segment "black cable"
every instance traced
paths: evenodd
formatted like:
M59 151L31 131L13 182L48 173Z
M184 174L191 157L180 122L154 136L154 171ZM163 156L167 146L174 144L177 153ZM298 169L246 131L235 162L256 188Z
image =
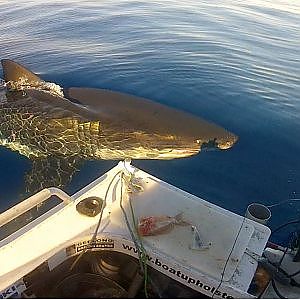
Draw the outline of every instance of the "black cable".
M282 299L286 299L279 291L275 283L275 281L273 278L271 282L272 284L272 286L274 290L278 297Z
M299 274L300 274L300 270L297 271L293 273L288 275L289 278L291 278Z
M291 286L295 287L300 288L300 284L296 281L293 279L291 279L291 284L290 282Z
M281 273L285 276L285 278L281 277L281 278L277 276L277 278L272 278L275 279L279 282L282 280L289 279L290 279L289 284L294 287L300 288L300 283L299 283L295 280L292 278L300 273L300 270L292 274L288 274L285 270L280 267L280 264L276 263L272 263L272 262L268 260L268 263L274 267L275 269L276 267L276 272ZM280 283L285 284L287 284L288 283L282 282Z
M241 231L243 227L243 225L246 219L246 217L243 217L243 220L241 225L239 229L235 239L232 247L225 263L221 276L221 280L218 286L215 290L211 298L214 298L215 294L219 289L223 282L223 280L226 268L229 261L231 255L234 249L239 236Z
M299 288L300 288L300 284L295 280L292 278L300 273L300 270L291 274L289 274L284 270L281 267L281 265L286 254L288 250L291 245L292 241L289 241L289 245L284 251L284 252L280 260L277 264L275 263L273 263L268 260L269 263L275 267L276 267L276 272L280 272L285 275L285 276L288 280L289 277L290 281L289 284L292 286ZM274 289L274 290L279 297L284 299L285 298L278 290L276 286L274 278L272 278L272 285ZM292 223L290 222L295 222L297 221L293 221L289 222L280 226L282 228L283 225L288 225ZM298 224L298 221L297 222Z
M268 287L271 280L272 279L270 279L260 293L257 297L259 299L263 296Z
M282 299L287 299L280 292L277 287L275 283L275 279L273 276L275 275L279 281L282 279L290 280L289 283L291 286L300 288L300 284L292 278L300 273L300 269L292 274L289 274L284 270L280 267L286 254L288 250L291 245L291 239L289 242L289 246L287 247L283 250L279 249L283 252L283 254L278 263L273 263L266 258L266 263L276 268L276 273L268 273L272 276L270 281L274 290L278 297ZM293 220L281 225L275 229L272 233L276 232L281 229L291 224L295 224L300 223L300 220ZM262 297L268 285L269 284L267 284L264 290L259 294L258 298ZM286 277L278 277L279 273L281 273ZM268 272L266 268L264 269ZM262 260L261 263L263 263ZM270 269L269 272L271 271Z
M300 223L300 219L296 220L293 220L283 224L278 227L274 230L273 230L271 234L273 234L283 228L289 225L294 224Z
M286 247L282 256L280 259L279 263L278 264L278 269L280 267L285 256L289 248L287 247Z

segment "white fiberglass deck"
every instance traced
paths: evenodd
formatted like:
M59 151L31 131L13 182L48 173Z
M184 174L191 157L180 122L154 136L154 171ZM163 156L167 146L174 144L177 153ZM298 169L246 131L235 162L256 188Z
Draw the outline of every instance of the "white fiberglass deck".
M256 268L256 261L247 253L261 255L270 234L270 230L262 225L232 213L176 188L142 171L136 169L135 176L144 191L124 195L123 202L125 209L129 215L128 197L131 197L136 217L164 215L173 216L183 212L183 219L191 225L184 226L177 225L168 233L143 238L143 242L148 253L162 256L181 265L195 273L211 278L214 284L220 282L225 267L225 271L222 280L234 289L246 293ZM80 215L76 210L75 206L81 200L89 196L96 196L104 198L109 184L116 173L124 168L124 164L120 163L116 167L77 193L73 196L74 202L58 209L53 210L54 214L48 213L49 218L42 221L37 220L28 225L20 231L2 241L0 251L0 290L7 287L61 250L92 233L98 221L99 216L91 217ZM107 205L103 215L101 227L99 233L131 240L119 203L120 199L120 177L116 175L107 198ZM193 242L193 234L190 226L194 226L198 229L201 238L211 245L206 250L192 250L190 247Z
M148 177L144 192L133 196L133 202L137 217L163 215L174 216L182 212L184 220L197 228L201 238L209 245L207 249L201 250L196 250L190 249L193 241L193 234L190 226L185 226L175 225L173 230L168 233L144 237L145 244L155 249L158 249L168 255L170 255L184 264L190 265L206 274L219 279L223 270L227 259L231 251L231 259L228 261L224 275L223 280L227 281L231 278L247 247L254 231L254 227L251 223L246 221L243 223L244 218L229 215L224 212L214 209L214 207L205 202L194 199L166 185L162 184L151 178ZM232 248L241 226L241 230L233 251ZM117 216L116 222L123 216Z

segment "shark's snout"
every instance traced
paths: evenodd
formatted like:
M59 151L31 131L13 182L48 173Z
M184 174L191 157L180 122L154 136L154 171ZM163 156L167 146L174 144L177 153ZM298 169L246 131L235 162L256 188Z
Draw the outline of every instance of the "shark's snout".
M218 148L222 150L225 150L230 148L237 142L238 138L237 136L233 134L230 134L224 138L221 138L217 139L216 143Z

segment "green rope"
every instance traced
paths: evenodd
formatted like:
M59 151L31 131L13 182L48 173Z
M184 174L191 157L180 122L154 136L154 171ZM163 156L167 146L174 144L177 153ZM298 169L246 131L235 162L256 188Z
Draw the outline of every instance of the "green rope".
M122 171L118 171L113 177L110 182L106 191L103 203L101 209L98 222L96 228L90 242L91 247L94 241L95 242L99 228L101 224L103 213L104 210L106 206L106 202L109 190L114 180L121 172ZM70 270L74 270L73 269L78 262L87 251L91 249L88 247L86 247L77 257L74 261L70 267Z
M144 290L146 298L148 298L147 285L148 281L147 264L147 254L142 242L142 240L138 230L138 225L135 216L133 208L130 197L129 196L129 201L132 217L136 233L137 233L137 238L140 244L141 254L141 258L143 266L144 274Z
M129 196L129 201L132 219L133 222L136 235L133 232L131 227L125 210L123 206L122 207L123 193L123 188L122 190L123 182L123 177L124 173L122 171L121 176L121 188L120 195L121 193L120 200L120 206L123 212L127 226L138 253L139 259L140 267L143 272L144 278L144 291L146 298L150 298L148 296L147 285L148 281L147 262L147 255L140 236L138 230L138 226L131 201L131 199Z
M131 214L132 219L136 236L131 227L125 210L122 204L123 198L123 178L124 172L120 171L114 175L109 184L105 194L104 201L100 214L98 223L91 239L91 243L95 241L101 222L103 213L106 203L107 196L111 186L115 178L121 173L120 207L124 215L127 226L138 253L139 259L140 267L143 272L144 278L144 291L146 298L149 298L147 288L148 281L147 258L147 254L145 249L143 245L141 237L138 231L138 227L137 220L134 213L133 207L131 202L131 198L129 196L129 202ZM75 260L72 264L70 268L71 271L78 262L81 257L89 250L88 246Z

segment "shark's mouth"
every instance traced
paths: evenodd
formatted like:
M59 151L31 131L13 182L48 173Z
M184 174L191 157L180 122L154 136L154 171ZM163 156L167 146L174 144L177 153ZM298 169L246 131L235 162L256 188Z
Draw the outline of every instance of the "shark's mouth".
M179 158L188 157L197 154L199 151L199 145L197 148L181 149L170 149L169 152L161 153L158 155L157 159L164 159Z

